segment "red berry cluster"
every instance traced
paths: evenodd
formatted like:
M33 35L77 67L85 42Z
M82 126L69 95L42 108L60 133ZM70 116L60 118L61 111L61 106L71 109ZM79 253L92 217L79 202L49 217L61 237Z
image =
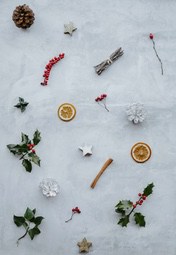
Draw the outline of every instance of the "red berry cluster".
M34 152L35 154L35 150L32 148L36 145L32 144L27 144L28 150L31 150L33 154Z
M80 209L77 207L76 207L72 209L72 212L75 213L81 213Z
M101 101L107 97L107 94L102 94L102 95L96 98L95 101L97 102Z
M61 54L60 53L58 57L55 57L48 61L50 62L45 66L45 70L43 75L44 79L44 81L40 83L42 84L40 85L46 86L48 83L50 72L53 66L54 65L59 61L64 58L64 53Z
M154 37L154 36L151 32L149 35L149 37L152 41Z
M144 195L140 193L137 195L140 197L138 201L137 200L135 204L133 204L133 208L136 208L138 204L139 205L142 205L144 201L145 201L147 197Z
M74 214L76 213L80 214L81 212L79 208L77 207L76 207L72 209L72 213L71 217L67 220L65 221L66 223L72 220Z

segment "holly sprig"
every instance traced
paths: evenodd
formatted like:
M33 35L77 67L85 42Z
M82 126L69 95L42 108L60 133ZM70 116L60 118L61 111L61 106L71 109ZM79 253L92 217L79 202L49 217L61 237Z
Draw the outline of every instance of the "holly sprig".
M23 112L24 112L26 108L29 103L24 101L24 99L20 97L19 98L19 103L13 106L20 109L22 113Z
M20 240L24 238L27 234L30 236L31 240L33 240L35 236L41 233L40 229L38 227L41 223L44 218L41 216L35 217L36 209L31 210L30 208L27 208L24 214L24 216L18 216L14 215L13 218L14 222L18 228L19 227L23 226L24 227L26 231L25 231L24 235L19 238L18 237L17 244L18 245ZM31 228L31 223L34 226L32 227Z
M121 214L122 217L120 219L117 224L121 225L123 227L127 227L127 226L130 221L130 217L134 212L133 216L134 216L135 223L141 227L145 227L146 223L145 220L145 216L144 216L139 212L135 212L135 210L137 207L142 205L145 200L146 202L147 197L153 193L153 189L154 185L155 184L151 183L144 189L142 194L140 193L138 194L139 198L135 203L134 203L129 200L121 200L115 207L115 211L120 214Z
M25 168L27 172L31 172L32 170L32 163L36 164L36 165L40 166L40 159L37 155L35 150L34 147L40 142L41 138L40 132L37 130L36 130L33 135L33 139L31 141L28 136L27 134L21 133L21 143L19 144L8 144L7 147L10 151L12 153L20 157L19 160L22 160L22 164Z

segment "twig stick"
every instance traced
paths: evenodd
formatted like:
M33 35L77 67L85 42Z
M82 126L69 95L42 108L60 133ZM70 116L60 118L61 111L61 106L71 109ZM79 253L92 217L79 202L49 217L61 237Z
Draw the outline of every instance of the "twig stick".
M106 169L113 161L114 160L110 158L110 159L107 160L104 164L99 172L93 181L90 186L92 189L96 186L96 184L100 177Z
M163 65L161 60L157 52L155 47L155 43L153 39L152 40L153 44L153 48L155 52L156 56L158 59L161 65L161 73L163 76Z

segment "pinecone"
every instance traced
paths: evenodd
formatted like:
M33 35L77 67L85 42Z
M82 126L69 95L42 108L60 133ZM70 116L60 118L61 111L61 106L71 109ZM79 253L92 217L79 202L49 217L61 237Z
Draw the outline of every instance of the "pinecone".
M25 4L20 6L17 6L16 8L13 13L13 14L12 18L14 22L17 27L25 29L30 27L33 23L35 19L33 11Z

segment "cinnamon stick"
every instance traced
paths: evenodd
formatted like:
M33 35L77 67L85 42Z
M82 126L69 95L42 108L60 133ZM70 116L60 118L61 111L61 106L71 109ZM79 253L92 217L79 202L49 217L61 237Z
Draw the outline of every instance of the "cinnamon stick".
M107 160L102 167L97 175L93 181L90 186L92 189L96 186L96 184L100 177L106 169L113 161L114 160L110 158L110 159Z

